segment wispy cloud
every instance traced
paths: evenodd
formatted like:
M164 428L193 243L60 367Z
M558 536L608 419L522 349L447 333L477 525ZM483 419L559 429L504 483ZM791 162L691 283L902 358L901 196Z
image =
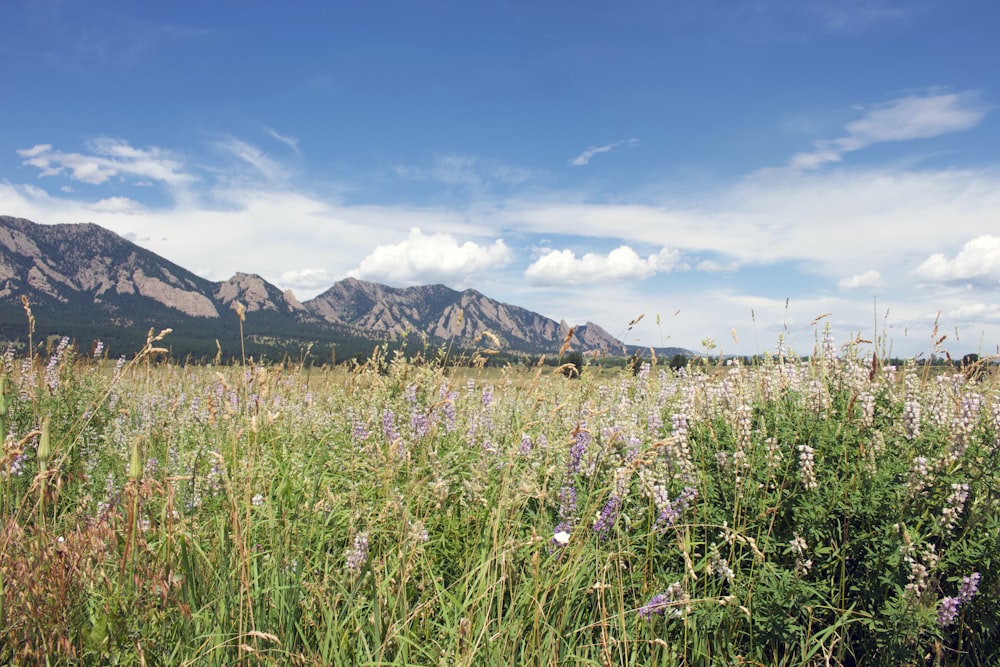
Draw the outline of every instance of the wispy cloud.
M960 93L930 94L921 96L911 95L866 109L860 118L845 126L846 134L835 139L815 141L815 150L794 155L788 165L797 169L813 169L831 162L839 162L845 154L862 149L877 143L929 138L969 129L979 124L986 115L986 109L980 104L977 92L968 91Z
M185 172L183 162L171 152L156 147L142 148L133 147L123 140L105 137L87 142L88 153L64 152L56 150L49 144L41 144L17 151L25 165L32 166L40 170L39 177L63 175L81 182L98 185L116 177L138 177L158 181L170 186L179 187L189 184L195 180L194 176Z
M531 170L492 162L471 155L457 154L442 154L434 156L427 164L415 165L397 165L392 169L396 175L407 180L420 181L431 181L454 187L459 186L469 188L485 188L491 185L517 185L527 181L532 177Z
M549 250L528 267L524 275L527 281L536 285L549 285L595 283L611 280L646 279L660 272L688 269L677 250L665 247L659 253L642 258L630 246L620 246L607 254L587 253L578 258L571 249Z
M234 137L229 137L223 140L215 142L216 147L238 158L253 167L268 180L280 180L286 178L287 172L283 165L267 156L265 152L257 146L250 143Z
M586 166L596 155L612 151L622 147L634 147L638 146L638 139L630 138L609 144L597 146L592 146L588 148L580 154L568 161L570 166Z
M296 154L300 154L299 139L278 133L277 131L269 127L265 126L264 128L265 132L273 138L291 148Z
M407 239L399 243L378 246L348 275L359 278L376 280L397 284L417 284L431 282L446 282L463 284L473 276L483 276L508 265L513 259L513 254L502 239L496 239L492 245L483 245L470 241L460 244L451 234L441 233L426 235L418 228L412 228Z

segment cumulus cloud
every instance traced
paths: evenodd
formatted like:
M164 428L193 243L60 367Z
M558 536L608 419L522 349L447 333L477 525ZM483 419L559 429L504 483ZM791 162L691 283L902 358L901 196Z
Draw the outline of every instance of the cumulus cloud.
M329 287L335 282L324 268L306 268L304 269L287 271L281 274L278 280L278 284L284 288L291 288L309 290L321 289Z
M856 274L838 281L838 287L845 290L868 288L875 288L880 286L882 278L880 272L876 270L870 270L863 273Z
M788 165L797 169L813 169L831 162L839 162L846 153L856 151L877 143L927 138L969 129L979 124L985 116L985 110L979 103L977 93L970 91L959 93L934 94L907 96L867 109L860 118L846 125L846 134L838 139L816 141L814 151L799 153L791 158Z
M989 235L982 235L967 242L953 259L948 259L944 254L936 253L927 258L916 270L917 274L926 279L936 281L965 281L985 283L1000 283L1000 237Z
M585 166L598 154L609 152L621 147L634 147L638 145L638 139L630 138L609 144L597 146L592 146L588 148L580 154L568 161L570 166Z
M135 148L123 140L105 137L87 142L88 153L64 152L56 150L49 144L40 144L16 151L23 159L23 164L40 169L39 177L65 175L77 181L98 185L116 177L136 177L150 179L175 187L184 186L195 180L193 176L185 172L181 160L170 152L157 147Z
M945 314L951 318L959 321L970 322L988 322L986 323L1000 322L1000 305L994 304L986 304L977 302L961 305L950 310Z
M646 279L658 273L689 268L681 260L680 251L664 247L659 253L642 258L630 246L620 246L606 255L587 253L578 258L572 250L566 249L561 250L549 249L526 270L524 276L530 282L537 285L577 284L601 282L611 280Z
M513 254L502 239L497 239L491 246L481 245L470 241L460 244L451 234L441 233L426 235L418 228L412 228L408 238L400 243L378 246L365 258L357 268L349 272L347 276L399 284L419 284L433 282L454 282L463 283L473 276L484 276L509 264L513 258Z

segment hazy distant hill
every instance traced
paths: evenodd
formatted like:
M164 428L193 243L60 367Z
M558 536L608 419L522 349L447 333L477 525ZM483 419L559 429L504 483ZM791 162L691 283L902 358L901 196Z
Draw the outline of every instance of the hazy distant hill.
M99 226L90 223L47 225L0 215L0 337L27 340L27 323L20 296L27 296L37 322L36 341L53 334L74 336L82 346L98 338L116 347L112 354L128 353L139 348L149 328L173 328L169 341L177 355L214 356L218 339L228 356L238 352L239 326L234 309L238 301L246 307L245 330L252 354L296 353L310 343L335 344L341 356L408 333L423 334L433 343L450 341L457 346L469 345L485 330L500 338L504 350L531 353L552 353L558 351L571 327L520 307L501 303L472 290L457 291L441 285L397 288L354 279L342 279L316 298L302 302L254 274L238 273L225 282L211 282ZM622 354L622 343L592 322L574 328L572 350Z

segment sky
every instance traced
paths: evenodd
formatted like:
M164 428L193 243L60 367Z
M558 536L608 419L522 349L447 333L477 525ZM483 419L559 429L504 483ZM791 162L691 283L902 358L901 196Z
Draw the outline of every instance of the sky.
M255 273L306 301L347 276L398 286L439 283L484 294L575 325L591 321L630 344L744 355L785 349L808 355L827 329L838 347L855 343L900 356L999 352L1000 324L1000 4L992 0L573 0L298 2L135 2L131 0L3 0L0 4L0 213L44 223L95 222L210 280L223 281L237 272Z

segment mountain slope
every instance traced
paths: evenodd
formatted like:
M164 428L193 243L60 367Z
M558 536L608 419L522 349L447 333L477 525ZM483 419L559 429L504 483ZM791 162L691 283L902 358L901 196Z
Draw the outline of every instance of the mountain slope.
M460 346L472 345L486 331L499 338L503 351L554 353L561 348L571 327L520 307L495 301L472 289L457 291L442 285L397 288L354 279L340 280L324 293L303 303L255 274L239 273L224 282L213 283L103 228L90 223L42 225L23 219L0 215L0 335L10 340L26 338L26 319L20 297L27 296L37 322L38 340L47 335L71 335L84 342L94 338L120 343L116 354L139 349L149 328L172 328L175 352L214 356L217 340L226 350L241 349L240 323L235 312L238 303L244 307L243 335L256 346L256 354L293 353L311 342L336 344L341 351L361 350L414 332L432 341ZM622 344L594 323L574 328L570 349L621 354Z
M472 289L460 292L442 285L393 288L375 283L349 278L337 283L324 293L304 303L305 308L329 322L344 325L374 334L395 337L409 331L422 332L434 339L469 344L486 331L496 335L504 348L522 351L559 350L569 331L569 327L526 309L492 300ZM576 349L620 353L622 344L594 324L588 324L585 329L589 334L586 340L575 334L571 343Z

